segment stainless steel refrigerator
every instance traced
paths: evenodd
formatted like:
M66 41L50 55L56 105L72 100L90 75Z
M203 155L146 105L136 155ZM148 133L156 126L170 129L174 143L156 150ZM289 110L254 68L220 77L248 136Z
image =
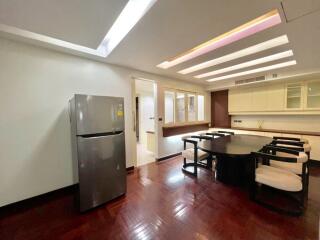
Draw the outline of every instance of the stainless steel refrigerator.
M79 183L78 200L79 208L81 212L88 210L126 193L126 173L125 150L124 123L124 103L123 98L113 97L82 95L75 95L70 101L70 116L72 136L72 141L73 159L77 166Z

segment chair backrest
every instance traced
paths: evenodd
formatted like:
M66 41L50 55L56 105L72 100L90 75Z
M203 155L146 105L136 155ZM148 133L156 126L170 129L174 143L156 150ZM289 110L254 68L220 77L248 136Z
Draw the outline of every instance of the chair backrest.
M183 145L184 150L186 150L187 143L193 144L195 149L196 147L197 149L198 141L200 140L193 138L191 137L193 136L190 136L186 137L188 136L182 138L183 143L184 147Z
M204 140L211 140L214 138L212 136L206 135L192 135L191 138L199 139L199 141Z
M230 131L218 131L218 133L221 133L229 135L235 135L235 133Z
M214 132L208 132L204 135L207 135L215 137L224 137L225 135L225 134Z
M273 140L271 144L276 146L283 147L291 149L294 149L308 153L309 156L310 154L311 148L310 144L308 144L304 142L293 141L287 140Z
M304 147L302 146L306 143L298 141L284 140L274 140L273 139L272 144L277 145L288 145L300 147Z
M265 146L269 146L272 147L270 146L276 147L282 149L286 149L293 150L299 152L305 152L303 147L295 146L287 145L279 144L271 143Z
M267 152L261 151L259 152L252 152L252 155L255 163L255 167L257 167L259 162L261 161L263 163L270 162L270 160L284 162L293 163L297 163L297 157L287 157L275 155L270 152ZM265 148L264 150L266 150ZM290 151L289 149L288 151Z
M286 141L290 141L299 142L308 143L308 140L303 138L288 137L278 136L274 136L273 138L274 140L278 140L282 141L282 140Z
M273 145L267 145L262 148L261 152L268 153L270 153L274 155L285 156L295 156L293 157L297 159L297 162L302 163L304 163L308 161L309 159L309 155L303 151L303 147L302 149L298 148L295 148L281 147ZM298 149L300 150L297 150Z

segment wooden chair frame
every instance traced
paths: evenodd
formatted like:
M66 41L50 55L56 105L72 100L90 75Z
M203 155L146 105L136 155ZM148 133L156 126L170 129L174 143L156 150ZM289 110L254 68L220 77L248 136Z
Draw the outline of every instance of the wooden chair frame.
M278 208L274 206L260 200L256 198L256 194L257 186L255 179L255 172L257 167L260 160L262 160L262 163L267 163L271 160L293 163L297 163L297 158L283 157L277 156L271 153L279 151L288 153L296 155L299 155L299 152L294 150L289 149L285 149L272 146L266 146L259 152L252 152L252 174L250 188L250 198L254 201L270 209L275 211L292 215L300 215L303 213L305 200L306 190L306 182L305 184L306 179L305 172L304 170L301 179L302 179L302 190L298 192L291 192L282 190L268 186L269 187L281 192L285 192L291 199L298 202L298 211L290 211L283 209ZM291 194L298 195L298 199L294 198ZM306 164L302 164L305 171Z
M182 171L188 174L190 174L196 177L197 177L198 171L198 167L202 167L206 169L212 169L212 156L211 154L206 158L207 162L206 164L198 160L198 140L194 140L196 139L199 139L199 141L204 140L212 140L213 138L209 136L203 135L192 135L191 137L185 138L182 139L184 143L184 150L186 150L186 147L187 143L190 143L194 145L194 158L193 162L189 163L188 164L185 157L183 160L183 164ZM186 169L189 167L193 167L193 171L190 171Z
M274 141L270 144L265 146L268 147L272 147L275 149L277 149L285 151L285 149L292 150L298 152L304 152L306 153L308 157L308 161L302 165L305 165L305 167L303 166L302 172L306 174L305 176L306 180L305 185L306 183L306 198L308 198L309 182L309 177L310 171L309 167L310 163L309 164L310 156L310 152L305 152L303 147L300 147L305 143L299 142L297 143L300 145L292 144L290 145L295 146L297 147L282 146L278 146L275 144L283 144L284 141ZM301 175L302 177L302 174Z

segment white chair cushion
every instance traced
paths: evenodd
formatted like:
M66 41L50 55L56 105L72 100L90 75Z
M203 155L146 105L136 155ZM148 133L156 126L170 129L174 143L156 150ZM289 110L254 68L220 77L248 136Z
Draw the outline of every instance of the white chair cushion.
M304 152L299 152L299 155L290 154L290 153L281 152L277 152L276 155L282 157L296 158L298 163L303 163L308 161L308 155Z
M185 158L189 160L194 160L194 148L188 148L190 149L183 150L182 153L183 158ZM208 157L209 155L209 154L199 149L198 150L198 160L202 160Z
M278 168L287 170L292 172L296 174L302 174L302 163L294 163L282 162L278 161L270 160L270 166Z
M301 191L302 189L302 182L300 177L292 172L266 165L261 165L263 166L259 166L256 170L256 176L255 178L256 182L276 188L282 190L294 192Z

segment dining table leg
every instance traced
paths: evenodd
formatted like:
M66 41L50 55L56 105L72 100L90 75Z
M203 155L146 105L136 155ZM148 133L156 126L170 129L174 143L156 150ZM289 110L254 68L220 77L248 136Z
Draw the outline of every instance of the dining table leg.
M216 170L216 176L218 181L228 184L238 186L243 186L248 184L250 180L249 172L248 167L248 156L232 156L221 154L219 154L215 157L217 157Z

